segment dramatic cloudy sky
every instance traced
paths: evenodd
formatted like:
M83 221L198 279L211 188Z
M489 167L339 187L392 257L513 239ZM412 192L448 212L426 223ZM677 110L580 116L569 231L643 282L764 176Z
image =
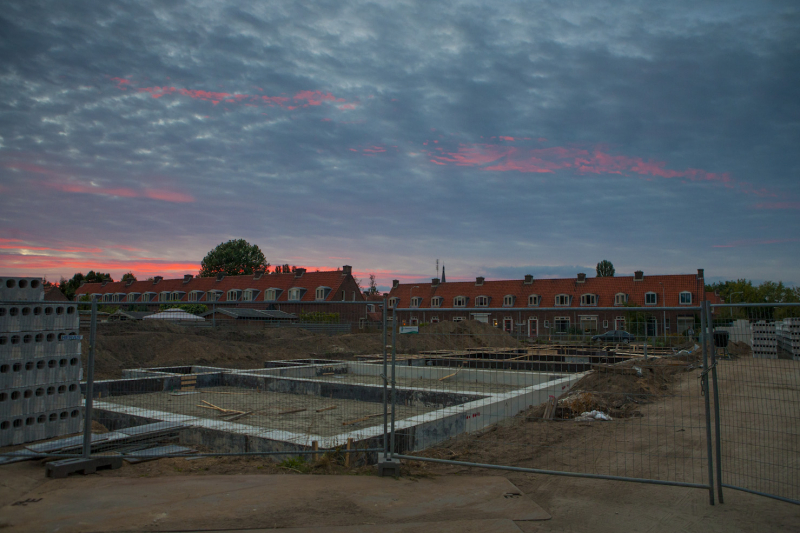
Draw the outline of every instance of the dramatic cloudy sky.
M571 276L609 258L620 273L691 273L705 267L708 279L752 278L800 283L800 92L800 12L795 1L553 2L365 2L349 0L318 2L6 1L0 16L0 272L57 277L98 268L118 276L130 269L139 276L195 273L204 254L222 241L240 237L259 245L270 261L327 269L350 263L361 276L374 271L384 288L392 278L419 279L434 277L436 257L446 264L449 279L476 277Z

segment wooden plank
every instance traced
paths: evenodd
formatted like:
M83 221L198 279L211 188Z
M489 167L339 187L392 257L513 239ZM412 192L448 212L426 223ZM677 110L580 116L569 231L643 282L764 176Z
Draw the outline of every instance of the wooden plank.
M312 451L317 452L319 448L318 445L318 441L312 441ZM313 454L312 455L312 460L315 462L319 461L319 454L315 453Z
M277 413L279 415L289 414L301 412L308 410L305 408L301 408L299 409L289 410Z
M353 441L353 439L348 437L347 441L345 457L345 467L349 469L350 463L350 459Z
M317 413L335 409L338 407L336 405L332 405L334 406L331 406L316 410Z
M342 425L350 425L364 421L368 420L369 419L381 416L383 416L383 412L378 414L368 415L360 418L348 421L343 422ZM391 413L388 413L387 416L391 416Z

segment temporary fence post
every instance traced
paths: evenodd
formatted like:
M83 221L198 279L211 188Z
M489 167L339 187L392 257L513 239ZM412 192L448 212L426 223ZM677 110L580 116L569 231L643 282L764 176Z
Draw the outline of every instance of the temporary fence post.
M212 328L215 328L216 324L216 318L215 311L216 307L215 303L216 302L212 303Z
M715 345L712 344L711 359L711 370L714 404L715 426L715 457L718 499L719 503L724 503L722 481L721 456L720 414L719 394L718 387L716 351ZM706 300L704 303L709 324L710 335L713 344L714 336L713 323L710 302Z
M703 336L702 343L702 364L703 371L701 375L701 388L704 399L706 426L707 453L709 484L709 501L710 505L714 505L714 490L713 483L714 477L712 451L712 443L710 409L710 403L708 383L708 344L707 323L710 318L706 316L707 310L704 305L701 309L701 332Z
M83 446L82 455L84 459L89 459L91 454L91 438L93 395L93 382L95 351L96 337L97 313L97 299L93 295L91 303L91 318L90 327L89 350L87 365L87 376L84 415L84 423Z
M391 416L391 432L390 453L389 457L392 458L395 451L395 418L396 402L395 379L396 355L396 345L397 323L396 306L393 310L392 325L392 350L391 373L391 399L392 403Z
M388 451L388 442L389 438L388 431L388 414L387 403L388 397L387 393L388 381L387 352L387 298L385 295L383 301L382 326L382 334L383 346L382 350L383 358L383 429L383 449L384 459L386 459Z

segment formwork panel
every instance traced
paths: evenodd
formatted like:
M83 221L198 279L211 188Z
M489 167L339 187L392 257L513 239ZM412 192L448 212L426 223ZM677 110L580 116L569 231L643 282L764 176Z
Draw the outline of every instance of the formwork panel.
M31 302L30 304L18 304L0 303L0 332L38 331L51 330L73 329L77 330L79 326L79 315L76 304L60 302L54 303Z

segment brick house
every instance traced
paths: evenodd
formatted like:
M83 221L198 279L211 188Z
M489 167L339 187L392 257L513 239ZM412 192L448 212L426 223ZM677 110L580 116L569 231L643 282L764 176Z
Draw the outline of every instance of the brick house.
M118 282L86 283L77 289L76 298L86 295L96 295L105 306L123 302L142 304L146 307L156 309L162 304L193 303L204 304L210 307L233 307L283 311L300 316L300 312L340 313L340 321L355 323L366 316L366 306L347 304L342 302L364 302L364 297L352 273L352 267L346 264L340 271L308 272L302 267L291 273L271 273L257 272L252 275L201 277L185 275L183 279L165 279L158 275L153 280Z
M435 278L429 283L401 283L394 279L388 302L389 311L395 308L414 308L409 311L398 311L398 323L410 325L448 321L476 320L488 323L519 335L531 337L576 332L602 332L615 329L629 329L625 319L633 313L640 313L645 323L642 332L648 335L681 334L694 327L699 313L693 310L648 312L646 308L671 307L698 307L706 297L703 269L698 269L697 274L645 276L640 270L630 277L590 278L583 274L567 279L535 279L530 274L521 280L507 280L487 281L480 276L473 282L442 282ZM595 308L615 308L605 310Z

